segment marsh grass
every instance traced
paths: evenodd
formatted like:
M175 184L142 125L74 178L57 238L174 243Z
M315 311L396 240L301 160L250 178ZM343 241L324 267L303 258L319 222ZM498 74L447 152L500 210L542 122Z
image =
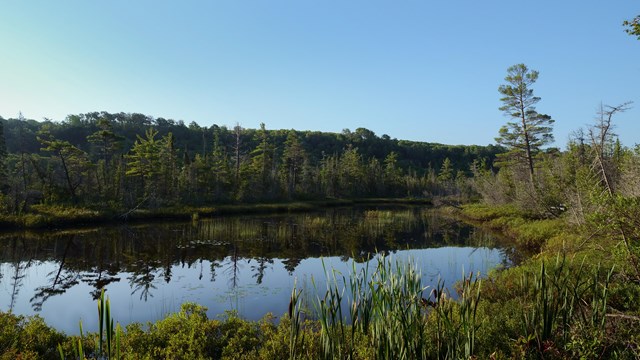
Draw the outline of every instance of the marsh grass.
M521 288L524 294L524 303L529 305L522 308L522 322L524 338L524 342L540 354L559 343L569 343L572 330L575 326L586 326L596 335L604 332L610 281L614 270L613 268L603 274L599 265L594 269L590 271L586 268L584 259L580 264L575 264L567 259L565 255L558 254L555 261L540 261L540 271L534 274L523 272L521 280Z
M480 296L480 279L471 275L463 278L460 297L457 301L446 295L444 285L440 280L434 290L425 299L425 294L429 287L422 284L422 275L416 264L411 261L404 262L380 255L373 267L367 264L358 271L354 262L348 279L334 269L327 273L327 289L317 302L318 320L321 325L320 339L323 359L345 359L364 358L387 359L423 359L433 357L431 339L435 337L437 357L443 359L469 358L474 355L476 332L479 327L476 317ZM438 328L435 334L432 328L434 321ZM369 352L363 354L363 347ZM436 300L430 300L433 294Z
M299 358L301 353L303 353L305 333L302 328L302 321L301 316L303 304L302 304L300 296L303 290L298 290L296 287L296 283L294 280L294 285L292 291L288 308L288 315L290 322L289 351L289 359L292 360Z
M98 332L94 337L94 348L96 352L93 357L95 359L104 359L109 360L116 359L121 359L120 348L120 340L122 332L121 326L118 324L114 326L114 320L111 316L110 300L105 295L103 289L97 302L99 326ZM72 343L74 359L86 359L83 343L86 340L84 335L82 321L79 321L79 337ZM58 344L58 352L61 360L65 359L64 349L61 344Z

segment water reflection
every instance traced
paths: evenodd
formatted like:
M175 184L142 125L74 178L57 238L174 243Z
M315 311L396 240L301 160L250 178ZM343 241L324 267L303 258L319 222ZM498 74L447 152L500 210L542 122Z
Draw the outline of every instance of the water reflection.
M113 312L121 323L153 320L177 309L183 301L195 301L209 307L211 317L229 309L236 309L244 316L255 319L270 311L277 315L284 314L294 277L304 286L309 286L312 276L318 284L324 277L320 257L329 265L347 273L350 267L344 262L351 259L362 265L376 253L381 252L413 257L424 268L425 282L436 282L438 277L453 277L447 283L454 283L463 269L485 271L490 267L508 263L508 252L498 248L493 237L477 229L437 215L428 209L411 207L407 208L351 209L333 209L316 213L273 216L214 218L192 223L151 224L131 226L118 226L59 232L26 232L0 235L0 290L7 293L0 296L0 310L24 314L40 313L51 325L70 333L75 333L79 317L90 327L95 311L95 301L103 287L112 298Z

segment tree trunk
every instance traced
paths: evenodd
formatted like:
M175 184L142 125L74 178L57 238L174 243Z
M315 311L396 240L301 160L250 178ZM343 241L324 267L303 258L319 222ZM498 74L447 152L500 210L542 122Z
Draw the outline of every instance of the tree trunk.
M63 167L65 175L66 180L70 194L72 197L74 203L78 202L77 201L77 197L75 192L75 188L73 186L71 181L69 172L63 155L59 154Z

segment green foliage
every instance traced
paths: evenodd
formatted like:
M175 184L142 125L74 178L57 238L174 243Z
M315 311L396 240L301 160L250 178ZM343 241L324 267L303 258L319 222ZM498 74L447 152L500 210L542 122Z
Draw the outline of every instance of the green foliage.
M453 180L454 176L451 162L447 156L443 162L438 177L441 181L449 181Z
M0 194L6 192L7 180L6 176L7 176L6 160L8 155L7 150L4 132L4 119L0 118Z
M147 181L147 184L153 184L154 177L159 174L160 166L161 144L156 138L158 131L151 128L145 132L145 138L138 136L138 139L131 150L131 154L128 155L129 163L129 168L126 172L126 176L134 176L141 177ZM151 185L147 185L149 188Z
M381 255L374 270L370 275L368 266L357 272L354 264L349 280L332 270L325 295L318 299L319 322L321 326L320 339L322 346L322 357L326 359L344 358L351 359L369 358L382 359L469 358L475 355L477 332L480 325L477 319L477 312L480 301L480 281L471 275L462 281L459 301L447 297L441 284L425 299L425 289L421 283L421 275L413 263L399 263ZM342 309L345 299L349 309Z
M139 324L127 325L126 334L123 338L122 352L136 354L141 358L146 359L162 358L169 359L199 359L218 356L220 351L216 352L216 332L220 326L218 321L208 321L206 315L206 308L192 303L185 303L179 313L170 315L166 318L148 326L148 330L144 332Z
M103 117L102 119L98 119L96 124L99 129L87 137L88 142L95 145L97 156L108 162L115 152L120 149L121 143L124 138L114 133L113 128L113 124Z
M57 139L50 133L48 127L44 127L39 133L38 139L43 145L42 151L50 152L59 159L62 166L64 185L60 187L65 187L75 204L78 200L78 193L77 189L81 186L88 170L91 164L86 153L69 142Z
M517 239L518 243L526 248L535 249L540 249L544 243L558 234L563 222L557 219L551 220L548 219L544 220L540 220L533 222L527 222L513 228L513 236Z
M284 143L284 148L282 160L282 166L281 173L287 184L286 190L289 197L290 198L302 189L299 188L300 183L304 180L309 180L302 178L303 172L303 167L308 158L307 152L304 149L296 132L292 130L288 132L286 141Z
M301 322L302 302L300 301L300 297L302 290L296 290L296 283L294 280L294 285L292 291L287 314L290 323L289 346L289 359L292 360L297 359L304 350L304 333Z
M640 41L640 16L636 16L636 17L630 20L625 20L622 25L626 27L625 32L632 36L636 36Z
M36 228L55 225L65 225L101 222L108 220L108 214L95 210L79 207L73 207L57 205L33 205L31 209L32 213L26 214L19 218L14 219L22 226L28 228Z
M17 316L10 313L0 312L0 355L0 359L35 359L56 359L58 355L56 348L58 343L63 340L64 335L47 326L39 316L29 317Z
M530 69L524 64L518 64L508 68L508 74L505 78L507 84L499 86L499 91L503 96L500 100L505 104L499 109L515 120L502 127L496 140L498 144L505 146L509 151L502 157L510 162L523 165L528 170L531 182L534 183L534 158L542 146L553 141L552 130L551 126L554 122L550 116L538 113L534 105L539 102L540 98L533 95L533 91L530 87L537 81L539 72Z
M471 162L484 158L491 162L504 149L496 146L453 146L396 140L384 135L380 138L370 130L362 128L337 134L289 130L245 129L238 125L232 129L215 125L209 128L136 114L97 112L70 116L62 123L48 121L41 123L21 118L2 121L8 136L7 183L11 191L5 195L4 208L10 213L25 213L33 203L44 202L55 204L71 202L80 205L90 204L98 208L117 209L128 216L134 210L183 205L190 206L238 202L247 203L290 200L320 200L328 198L392 197L403 196L416 197L445 196L458 193L468 175ZM446 161L448 165L440 180L433 167ZM32 198L29 193L42 193L41 197Z

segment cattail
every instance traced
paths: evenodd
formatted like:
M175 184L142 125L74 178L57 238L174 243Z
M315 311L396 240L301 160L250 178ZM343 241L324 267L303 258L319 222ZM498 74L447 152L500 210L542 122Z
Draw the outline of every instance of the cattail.
M292 319L293 312L293 308L294 304L293 305L294 299L294 295L292 294L288 307L288 314L290 319Z

